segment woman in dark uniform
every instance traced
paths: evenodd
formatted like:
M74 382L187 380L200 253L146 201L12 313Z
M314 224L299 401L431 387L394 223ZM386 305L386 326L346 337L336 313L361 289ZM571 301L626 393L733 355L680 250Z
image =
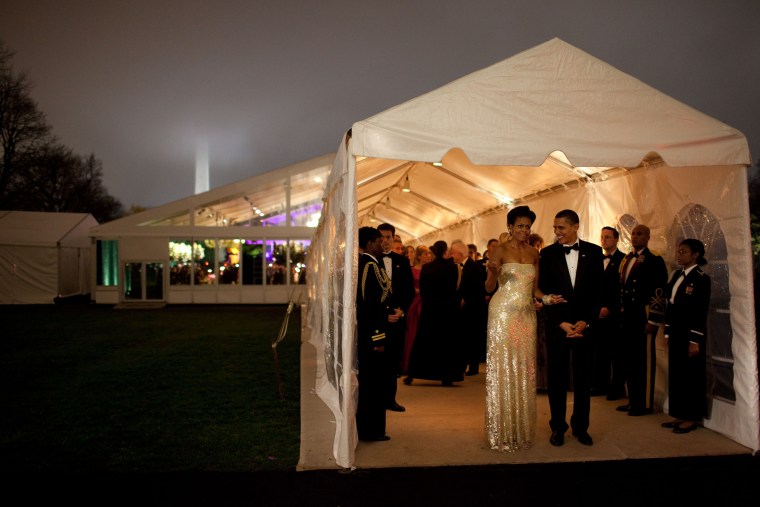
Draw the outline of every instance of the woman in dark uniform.
M680 244L676 252L676 259L682 268L674 273L667 287L668 301L665 320L665 336L668 342L669 354L669 413L675 420L661 424L666 428L672 428L674 433L687 433L696 429L702 421L706 413L706 324L711 288L710 277L699 267L706 264L704 244L696 239L685 239Z

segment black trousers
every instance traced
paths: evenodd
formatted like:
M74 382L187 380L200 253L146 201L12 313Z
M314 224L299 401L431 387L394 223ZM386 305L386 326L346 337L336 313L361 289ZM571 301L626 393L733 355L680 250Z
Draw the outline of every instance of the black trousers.
M385 352L369 351L359 356L359 371L358 375L359 385L359 396L356 417L358 435L360 439L371 439L385 435L386 427L385 380Z
M589 337L577 338L567 338L565 332L559 328L551 329L547 328L548 382L548 393L551 413L550 426L553 431L565 432L569 428L566 421L567 403L568 377L570 364L572 360L574 403L570 426L575 433L582 433L587 431L589 426L590 406L590 386L591 342Z
M655 334L646 334L646 321L624 321L621 328L623 339L625 362L625 376L628 389L629 401L631 411L638 412L652 411L654 407L654 386L656 366Z
M397 386L398 377L401 372L401 364L405 342L406 326L406 319L402 318L397 323L389 325L387 329L387 337L385 347L384 399L384 401L387 407L393 406L396 402Z

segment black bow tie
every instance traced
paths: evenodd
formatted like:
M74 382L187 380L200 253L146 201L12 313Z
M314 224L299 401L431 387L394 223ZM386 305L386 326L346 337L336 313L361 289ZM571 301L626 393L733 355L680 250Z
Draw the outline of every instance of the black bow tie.
M578 243L576 243L571 246L563 246L565 254L569 254L571 252L570 251L574 250L578 251L579 250L579 246Z
M604 257L606 259L611 259L613 256L613 254L605 254Z
M629 253L629 258L636 258L640 255L636 252L633 252Z

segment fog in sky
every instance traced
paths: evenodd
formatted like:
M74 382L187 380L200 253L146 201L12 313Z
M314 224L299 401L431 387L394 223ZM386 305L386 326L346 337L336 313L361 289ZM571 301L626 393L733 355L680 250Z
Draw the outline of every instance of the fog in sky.
M469 0L465 1L423 0L346 1L320 0L223 1L163 0L122 2L3 0L0 10L0 38L15 54L14 67L28 72L35 84L32 94L62 142L82 155L92 153L103 162L106 188L126 205L156 206L194 193L195 145L199 137L209 138L212 188L336 150L343 133L358 121L555 37L560 38L686 104L745 133L755 162L760 158L760 0Z

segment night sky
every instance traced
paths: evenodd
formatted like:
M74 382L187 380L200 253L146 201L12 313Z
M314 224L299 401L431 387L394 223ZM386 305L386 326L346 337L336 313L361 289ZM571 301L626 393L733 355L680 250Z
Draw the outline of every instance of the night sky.
M60 140L81 155L92 153L103 162L106 188L126 205L156 206L194 193L195 143L201 135L209 139L212 188L336 150L343 133L356 122L553 38L558 37L680 101L745 133L755 162L760 158L760 0L589 0L472 0L464 1L426 0L342 1L318 0L226 1L214 2L167 0L121 2L4 0L0 13L0 39L15 53L14 68L28 72L35 85L32 93Z

